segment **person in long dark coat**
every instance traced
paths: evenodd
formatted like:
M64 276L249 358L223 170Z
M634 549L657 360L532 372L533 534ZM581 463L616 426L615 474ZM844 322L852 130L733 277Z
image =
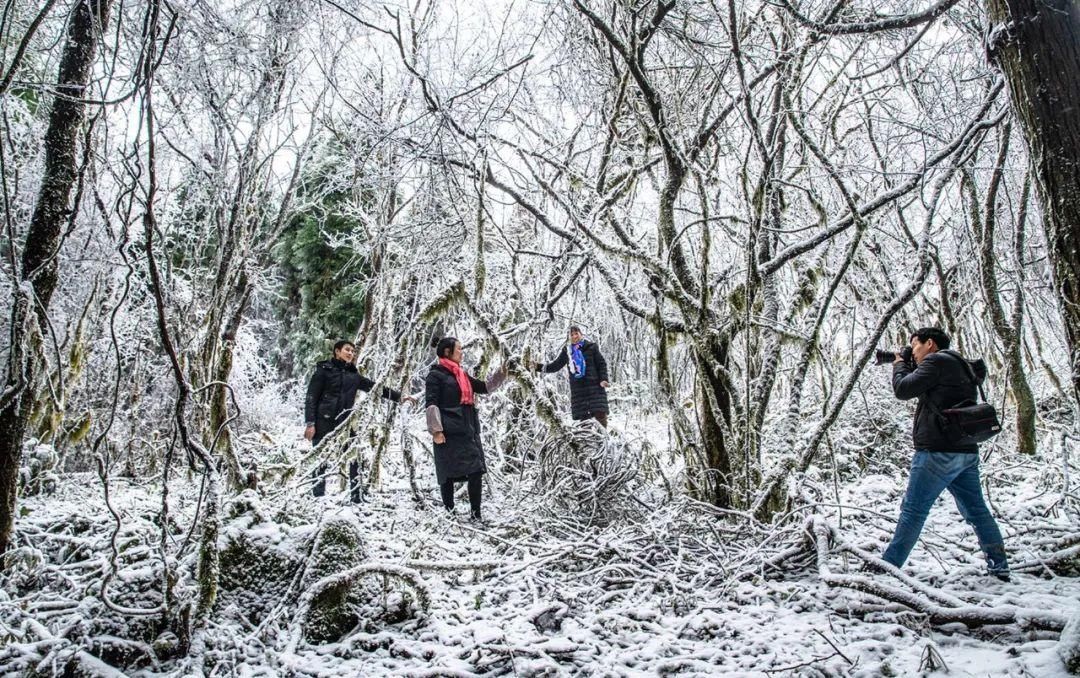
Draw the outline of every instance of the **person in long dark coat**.
M356 351L353 342L342 340L335 344L332 359L319 362L309 383L305 400L305 436L315 447L330 433L345 421L352 410L358 391L370 392L376 382L358 373L354 363ZM349 463L349 484L352 502L360 502L359 463L354 457ZM324 496L327 463L323 462L315 471L312 492L314 496ZM397 402L416 402L411 396L402 396L399 392L384 386L381 393L383 398Z
M609 409L606 390L609 384L607 364L597 344L584 338L579 326L570 326L569 331L569 343L553 360L545 365L537 365L536 370L545 373L554 373L566 367L569 380L571 404L571 415L574 420L583 420L594 418L606 428Z
M498 388L506 378L506 368L502 368L485 382L467 374L461 364L463 353L461 345L456 338L447 337L440 340L436 347L437 361L431 368L425 380L425 405L428 429L433 438L436 475L443 503L448 511L453 511L455 482L467 482L472 521L481 521L482 477L486 470L479 418L474 399L476 394L487 394Z

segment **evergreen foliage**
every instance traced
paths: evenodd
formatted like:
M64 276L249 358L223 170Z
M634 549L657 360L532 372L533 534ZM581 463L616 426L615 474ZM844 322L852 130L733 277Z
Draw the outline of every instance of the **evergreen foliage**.
M297 194L298 209L292 216L275 252L281 271L281 294L276 313L283 325L281 366L284 372L291 373L295 365L302 371L313 362L328 355L329 347L338 338L353 338L364 317L367 288L363 281L370 275L370 261L361 247L365 237L364 216L375 202L374 192L364 188L351 171L352 164L341 145L335 142L325 144L302 178Z

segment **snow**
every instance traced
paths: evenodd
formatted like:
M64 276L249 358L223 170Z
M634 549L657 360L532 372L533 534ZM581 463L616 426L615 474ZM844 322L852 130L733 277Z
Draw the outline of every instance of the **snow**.
M415 60L407 70L389 36L356 26L331 3L180 3L181 24L155 74L157 207L166 327L196 391L225 324L211 317L244 308L228 378L239 414L229 428L239 467L258 470L259 491L221 487L222 506L207 506L199 471L188 467L173 427L177 386L164 358L140 237L149 151L143 95L102 108L85 195L57 257L61 277L39 338L48 367L34 388L68 408L62 432L84 411L92 415L89 439L26 444L22 472L39 487L19 498L15 543L0 573L0 676L62 674L157 676L519 675L1064 676L1080 648L1080 522L1069 397L1056 382L1070 369L1048 250L1034 203L1023 225L1017 212L1028 159L1016 134L1003 162L1000 202L980 205L1002 144L1005 97L983 101L1002 86L967 28L942 20L923 41L910 29L808 42L805 29L779 21L776 6L737 3L746 73L765 75L781 49L809 50L760 85L748 86L735 59L726 7L678 3L652 40L643 65L662 93L663 121L693 175L675 197L675 243L657 230L663 156L640 89L571 4L498 2L434 4L426 20L401 7L350 3L378 26L407 26ZM307 358L292 355L285 326L320 343L346 327L296 326L290 295L315 294L308 280L283 286L271 223L326 218L320 193L346 191L354 229L327 242L364 264L361 276L336 275L337 290L372 301L364 317L341 321L358 334L364 373L386 383L408 384L430 359L427 324L464 339L474 361L547 357L574 321L602 345L613 369L611 430L581 434L593 456L578 456L529 411L537 394L561 414L567 410L565 379L522 379L532 389L492 395L481 405L489 457L483 525L441 510L421 415L365 397L353 419L367 471L375 462L367 441L388 432L380 479L356 507L341 492L316 501L305 481L321 453L335 469L347 454L312 450L298 428ZM1000 364L1003 335L986 316L993 294L1010 307L1039 407L1039 455L1018 458L1007 434L982 451L986 493L1002 525L1014 571L1011 583L987 577L973 533L943 496L904 570L866 571L889 539L905 488L911 406L894 402L880 374L854 364L880 322L883 346L918 323L947 320L964 344ZM750 464L740 501L754 499L753 472L781 478L792 500L773 525L691 498L690 486L716 470L701 454L702 367L727 381L724 435L734 451L760 397L769 397L760 434L762 464ZM46 113L7 93L7 201L16 238L24 231L42 176ZM127 92L146 55L141 3L129 3L110 24L111 58L94 67L106 95ZM217 511L221 555L257 553L218 580L217 607L193 624L203 519ZM53 9L18 72L20 89L48 94L67 13ZM355 625L327 643L307 640L303 631L318 594L344 590L361 599ZM979 209L996 208L999 290L981 290ZM330 523L357 537L326 570L307 568ZM85 305L86 368L68 380L65 361ZM190 434L203 443L210 438L201 391L188 404ZM1010 421L1005 368L997 364L990 396ZM822 448L806 474L792 472L792 459L812 441ZM428 316L423 306L449 286L465 296ZM0 290L31 297L16 268L0 276ZM414 440L419 499L408 480L402 446ZM726 106L733 113L695 150L691 141ZM283 209L285 183L294 166L306 190ZM917 294L892 320L879 314L905 289ZM777 199L778 212L762 222L756 185ZM932 253L935 271L912 282L911 263ZM847 228L852 203L877 207L856 228ZM509 189L475 185L477 161ZM632 23L627 2L610 5L617 31ZM979 128L954 155L941 150L972 124ZM792 117L768 113L780 92L791 96ZM776 156L754 142L776 124ZM428 86L445 105L435 116L419 93ZM689 278L671 268L679 247L688 255ZM287 357L297 379L276 373L274 357ZM996 24L985 37L990 49L1010 28ZM528 69L497 75L529 51ZM625 195L612 194L614 173L627 178ZM16 31L31 17L11 3ZM107 482L92 471L98 457L110 467ZM237 276L255 285L241 304Z
M750 543L735 536L716 541L707 528L739 528L717 522L704 509L682 501L663 503L659 494L646 497L657 509L633 522L591 528L558 519L526 503L515 487L496 487L484 504L491 524L478 528L437 508L430 482L425 506L414 504L403 481L391 480L360 505L343 504L343 493L317 501L298 492L289 496L286 509L299 523L290 528L272 520L255 521L244 531L285 549L298 549L319 519L342 518L360 525L373 566L420 575L431 599L429 610L379 629L359 630L325 646L298 643L293 653L281 642L294 610L265 628L259 643L240 641L253 633L225 614L210 632L207 643L236 676L279 675L284 669L300 675L475 675L483 673L618 675L914 675L934 649L955 676L1066 675L1055 634L1024 626L971 628L959 623L932 627L923 616L894 606L865 607L873 599L823 584L810 569L786 571L780 576L723 577L748 561ZM1016 572L1012 584L982 576L974 536L947 502L932 511L924 537L905 570L917 581L979 607L1015 606L1068 613L1080 597L1080 584L1074 579ZM78 512L91 524L108 524L96 479L65 477L55 497L27 499L33 525L45 525ZM842 504L874 506L887 516L896 510L904 478L872 474L843 488ZM21 648L0 654L3 676L20 672L12 657L46 653L28 617L14 624L9 603L2 603L5 629ZM1020 481L994 490L999 512L1042 515L1055 500ZM840 535L878 553L891 525L872 512L847 511ZM1006 534L1017 567L1039 550L1047 534L1061 535L1075 524L1063 515L1044 519L1046 533ZM113 487L114 502L133 513L149 512L156 503L156 485L117 480ZM695 539L712 544L723 561L696 560L697 571L661 555L680 552L684 562L699 557L687 551ZM155 566L131 564L111 586L118 597L126 583L154 580ZM11 601L47 601L53 586L44 580L34 592L5 591ZM194 505L190 486L180 483L169 492L188 520ZM180 665L165 663L127 671L136 676L168 675ZM668 540L665 551L636 548L659 536ZM842 573L851 564L833 554L829 570ZM257 514L273 514L265 496ZM51 626L64 619L63 613L46 619ZM240 528L232 522L221 537Z

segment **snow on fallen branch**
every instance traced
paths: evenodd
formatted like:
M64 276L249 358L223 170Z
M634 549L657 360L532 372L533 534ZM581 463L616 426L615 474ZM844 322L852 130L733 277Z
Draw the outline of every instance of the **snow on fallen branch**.
M632 508L632 494L628 486L635 479L641 461L628 446L615 442L595 420L587 420L569 430L569 438L554 434L545 440L538 454L539 468L537 481L540 489L553 499L554 506L560 510L568 510L592 523L604 524Z
M959 622L970 627L993 625L1012 625L1039 630L1062 631L1068 620L1065 612L1023 607L1011 604L989 607L972 604L915 580L881 559L849 543L819 514L806 519L803 528L804 539L799 547L787 549L769 562L771 567L780 567L790 560L808 556L815 561L819 580L831 587L844 588L870 595L888 602L898 604L925 616L930 624L941 625ZM877 577L860 574L842 574L833 572L829 560L830 556L840 552L848 553L871 569L893 576L907 588L886 583Z
M290 638L287 650L288 654L295 654L303 635L303 626L311 611L312 604L321 593L337 588L347 588L353 586L363 577L371 575L381 575L397 579L409 586L415 593L421 609L426 613L430 607L431 597L426 584L422 579L419 573L412 569L389 563L365 563L349 569L323 578L311 585L300 598L290 629Z
M471 570L478 571L485 571L494 569L500 567L504 564L502 561L478 561L472 562L464 561L438 561L416 560L407 560L404 565L409 568L417 570L422 570L448 572Z

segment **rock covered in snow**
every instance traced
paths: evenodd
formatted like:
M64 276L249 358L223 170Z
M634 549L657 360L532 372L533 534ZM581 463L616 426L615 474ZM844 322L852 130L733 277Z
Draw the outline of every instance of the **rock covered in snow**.
M364 541L360 527L355 520L347 516L334 516L325 521L319 534L301 587L305 589L322 578L351 568L361 563L366 557ZM360 621L359 607L363 605L363 595L352 586L343 584L325 589L312 601L311 610L305 623L305 638L310 642L323 642L336 641Z

